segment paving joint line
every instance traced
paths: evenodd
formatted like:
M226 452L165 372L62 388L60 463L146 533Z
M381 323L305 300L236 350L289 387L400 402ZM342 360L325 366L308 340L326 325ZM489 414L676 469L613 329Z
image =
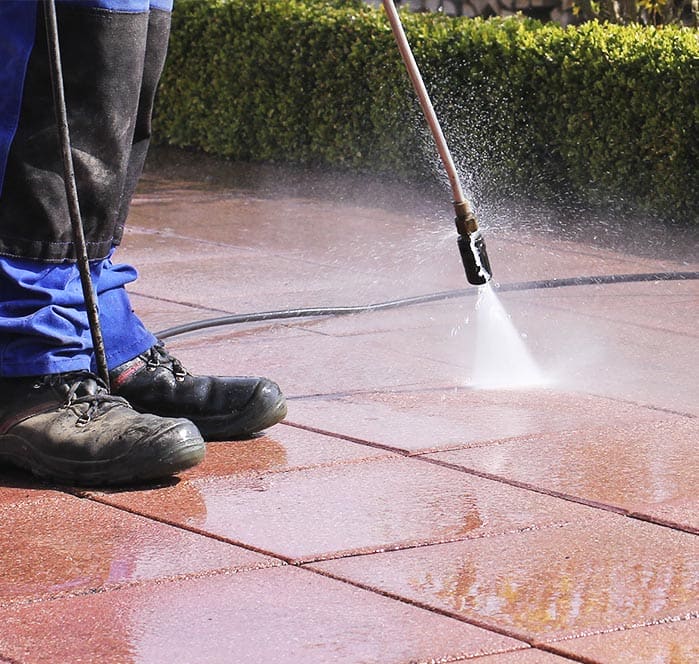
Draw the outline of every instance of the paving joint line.
M575 523L572 521L558 521L549 523L532 525L518 528L489 532L484 532L476 535L438 539L428 541L404 543L398 542L388 545L380 545L372 549L347 549L320 555L312 558L299 558L293 559L292 565L302 566L368 556L386 554L452 544L463 543L504 536L514 535L557 528L564 528Z
M196 572L165 575L151 578L138 579L104 584L98 587L71 591L60 591L48 596L39 596L19 598L6 601L0 601L0 607L9 609L57 601L104 594L115 591L125 590L153 584L202 579L270 569L276 569L291 566L286 564L268 565L262 563L245 565L237 567L223 567Z
M446 617L510 638L517 640L535 648L534 641L526 634L488 621L465 616L416 600L399 595L390 591L380 589L367 584L340 576L328 571L311 568L305 568L321 576L335 580L390 599Z
M452 470L514 487L542 495L555 498L633 519L673 530L690 534L697 534L697 528L680 524L674 524L668 521L637 513L624 508L551 489L541 488L526 482L515 480L498 475L460 466L443 460L430 458L424 455L436 452L413 452L383 444L322 429L292 422L284 421L287 425L312 432L395 453L401 458L409 458L447 468Z
M547 642L549 644L563 643L591 636L600 636L650 627L680 623L689 621L699 619L699 611L691 611L681 615L677 615L669 616L655 620L651 620L624 625L617 626L606 629L602 629L587 631L581 634L571 635L554 638Z
M654 411L666 413L690 419L697 419L698 415L663 407L628 399L585 391L581 391L580 393L597 398L604 398L615 402L629 405Z
M697 533L697 529L692 526L686 526L682 524L673 524L668 521L657 519L620 507L555 490L537 487L528 483L473 469L463 467L442 460L425 457L412 456L423 461L479 477L543 495L582 505L605 512L611 513L673 530L693 535Z
M192 526L171 520L161 516L146 513L135 509L120 505L116 505L98 495L86 492L78 497L98 503L106 506L115 509L182 530L207 538L238 547L279 561L285 565L293 565L295 559L242 542L235 540Z

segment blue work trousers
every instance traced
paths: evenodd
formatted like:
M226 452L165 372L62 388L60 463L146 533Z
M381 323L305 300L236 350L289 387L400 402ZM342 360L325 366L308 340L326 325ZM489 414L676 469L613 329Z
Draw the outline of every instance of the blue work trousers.
M0 226L0 377L31 376L94 368L92 341L77 267L71 254L71 242L62 203L60 157L56 150L47 92L40 85L48 75L47 67L37 55L45 35L37 28L40 15L39 0L0 0ZM112 264L110 248L119 243L120 232L102 231L110 216L116 218L119 207L126 212L131 192L130 180L136 181L147 144L150 107L139 102L140 65L130 66L131 51L124 44L137 43L130 16L144 25L137 15L170 12L173 0L57 0L58 7L72 11L59 17L59 27L81 25L75 12L99 12L99 16L87 24L103 31L91 41L63 34L64 75L73 90L69 112L79 190L84 197L92 276L96 291L109 368L113 368L145 351L156 341L133 312L124 286L137 277L134 267ZM124 82L135 76L130 103L118 107L119 95L111 102L108 94L114 82L120 82L123 71ZM117 124L112 115L134 134L132 149L130 136L124 140L123 158L111 147L117 143L104 130ZM106 52L96 48L94 63L79 50L94 42L97 46L121 42L123 47ZM126 43L110 27L119 16ZM143 59L144 30L138 32L142 52L132 54ZM94 117L93 107L104 109L106 118ZM106 163L113 169L110 181L105 179ZM156 81L159 67L153 67L152 84ZM90 95L104 93L97 103ZM144 117L132 121L137 111ZM96 188L106 180L109 187Z
M7 377L30 376L58 373L76 370L95 370L93 347L77 266L70 262L52 264L29 260L0 258L0 375ZM105 344L108 365L111 369L143 352L157 342L133 311L124 285L136 279L137 274L134 268L126 264L114 265L109 257L103 260L91 262L91 274L97 295L101 326Z

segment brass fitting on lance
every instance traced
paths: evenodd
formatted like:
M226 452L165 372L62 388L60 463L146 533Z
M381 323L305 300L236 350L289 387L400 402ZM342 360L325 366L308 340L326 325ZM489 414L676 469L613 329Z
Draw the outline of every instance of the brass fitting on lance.
M455 202L453 203L456 216L455 221L457 230L460 235L469 236L477 231L478 231L478 224L475 216L466 202Z

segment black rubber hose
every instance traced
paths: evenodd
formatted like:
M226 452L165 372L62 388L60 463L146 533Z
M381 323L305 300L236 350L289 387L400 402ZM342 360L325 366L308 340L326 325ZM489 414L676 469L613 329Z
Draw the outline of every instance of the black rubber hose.
M164 339L196 331L215 327L247 323L310 317L335 316L385 310L401 307L450 299L472 295L478 292L478 289L470 288L446 291L365 305L326 307L302 308L230 315L202 320L165 329L156 333L157 338ZM493 284L493 289L498 292L507 292L546 289L575 286L598 285L637 282L691 280L699 279L699 272L663 272L657 273L622 274L577 277L520 282L505 284Z

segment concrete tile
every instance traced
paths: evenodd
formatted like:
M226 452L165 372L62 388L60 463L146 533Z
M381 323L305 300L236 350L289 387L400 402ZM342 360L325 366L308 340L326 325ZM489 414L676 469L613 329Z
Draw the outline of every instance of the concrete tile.
M319 266L283 256L271 256L267 252L204 244L193 247L191 240L169 237L162 247L154 244L150 234L141 239L145 247L140 250L135 241L136 232L132 230L128 239L130 251L121 250L116 258L120 261L132 262L138 267L140 278L129 290L137 294L232 313L237 313L294 307L330 305L337 302L340 288L346 289L347 277L345 272L331 266ZM376 297L369 278L358 281L358 303L363 303L363 297Z
M207 455L201 464L179 475L184 480L222 478L249 475L257 476L263 474L353 462L380 457L391 457L391 453L380 449L280 424L269 429L265 435L246 440L207 444Z
M414 459L370 459L359 463L253 476L193 480L157 490L99 494L111 504L159 519L178 524L294 560L333 556L348 552L369 551L474 537L590 518L596 511L590 508L483 479Z
M699 497L691 489L683 496L659 502L649 502L635 504L630 511L632 515L660 523L687 530L699 534Z
M557 310L569 310L579 315L591 324L597 319L610 320L647 329L658 330L672 335L676 334L696 338L696 309L699 302L699 280L656 281L571 287L523 292L501 293L500 297L507 305L518 308L523 304L550 309L552 313Z
M684 616L699 609L699 541L695 536L620 516L600 513L597 518L586 522L427 547L314 563L313 567L388 593L504 629L527 638L547 641Z
M230 373L234 375L266 375L278 382L287 397L364 390L370 390L408 386L413 387L425 386L432 387L453 384L454 369L447 365L439 365L430 360L417 360L407 363L403 355L389 349L383 344L369 337L360 337L350 340L312 333L277 325L254 331L236 330L224 335L174 338L167 344L171 351L195 373Z
M16 474L12 473L10 481L8 475L0 474L0 508L13 505L20 503L43 500L55 496L56 492L46 488L41 488L41 485L32 485L31 476L22 474L20 478L19 472ZM23 479L27 480L25 486L19 485L15 485L15 481ZM7 480L8 485L4 484Z
M13 608L0 608L0 652L23 663L80 661L169 663L250 661L295 663L368 662L401 664L407 661L443 661L522 648L521 642L299 569L281 568L155 584Z
M631 418L640 423L655 422L662 417L655 411L603 398L580 394L561 393L551 390L472 390L465 388L363 393L293 400L286 421L411 452L420 452L458 447L475 447L508 439L599 427L599 421L622 425Z
M699 503L696 488L699 466L695 446L699 438L699 419L663 414L655 421L620 423L613 427L589 425L576 431L509 441L475 449L464 449L433 454L428 456L448 463L552 491L560 492L595 502L614 506L630 512L671 516L670 521L699 529L697 518Z
M133 208L131 229L118 256L141 267L141 279L130 288L136 299L189 304L178 323L209 318L218 312L237 313L304 307L364 304L407 296L467 287L458 258L445 260L455 253L452 227L438 228L434 219L368 206L351 205L328 214L328 202L294 196L280 200L250 197L250 191L225 190L208 194L200 185L182 199L181 184L162 181ZM560 390L597 393L697 415L699 399L695 377L690 368L699 350L699 339L694 332L698 282L659 282L507 293L499 295L518 333L526 335L529 351ZM257 356L295 357L294 370L269 363L295 394L368 388L370 376L360 375L360 367L375 367L376 387L416 385L471 384L475 359L501 356L503 347L484 350L478 343L472 297L463 302L324 322L313 326L311 336L267 336L246 348ZM508 267L500 281L661 270L692 267L617 251L593 249L583 244L546 237L546 261L540 261L541 243L506 234L490 243ZM332 356L349 359L336 373L316 370L308 348L317 346L322 369ZM327 337L339 334L365 336L342 344ZM286 321L283 326L301 326L310 333L307 321ZM147 323L160 326L160 315Z
M269 324L251 329L242 325L222 329L214 335L209 331L196 336L172 339L169 343L187 362L204 370L266 372L279 380L291 396L404 387L470 387L476 371L487 378L500 377L506 388L511 374L503 367L504 357L515 361L520 357L501 345L477 343L473 324L465 324L469 314L451 309L450 305L429 305L399 311L357 315L338 319ZM640 328L630 324L590 318L564 310L549 311L534 306L522 317L517 316L524 308L508 311L517 322L516 332L526 335L526 346L551 384L550 389L565 393L582 392L693 415L699 414L699 395L693 367L699 348L698 338L673 335L664 330ZM188 316L177 322L197 321L198 315Z
M277 561L246 550L124 512L102 504L66 495L57 495L43 500L0 506L0 522L4 525L0 532L0 605L13 602L50 598L61 594L90 593L116 586L163 578L276 565Z
M571 660L566 657L561 656L535 648L530 648L525 650L519 650L511 652L484 656L476 660L477 664L570 664Z
M611 664L625 664L629 662L648 662L689 663L699 661L699 619L693 619L643 626L608 633L592 635L559 642L553 644L559 651L578 657L584 657L588 661L599 661Z
M249 166L249 175L241 172L221 177L221 163L214 166L204 165L202 171L185 173L180 169L175 178L160 171L151 171L141 183L141 193L135 199L130 220L131 225L172 232L194 239L265 248L269 253L294 254L351 266L369 264L375 272L388 273L393 266L398 274L420 274L424 276L441 271L451 262L449 278L461 283L464 278L457 252L449 197L433 196L428 201L423 192L386 183L369 182L344 176L345 183L331 182L332 174L314 173L289 181L287 172L273 174L268 168ZM667 264L668 252L648 252L644 258L634 255L628 242L616 249L607 240L594 246L581 246L580 242L561 239L560 224L558 233L532 231L519 214L516 229L507 221L490 219L486 211L484 219L490 256L498 278L507 280L543 277L659 269ZM286 181L286 187L275 190L268 185L272 181ZM203 173L213 171L216 182L202 180ZM587 233L585 239L589 245L593 238Z

